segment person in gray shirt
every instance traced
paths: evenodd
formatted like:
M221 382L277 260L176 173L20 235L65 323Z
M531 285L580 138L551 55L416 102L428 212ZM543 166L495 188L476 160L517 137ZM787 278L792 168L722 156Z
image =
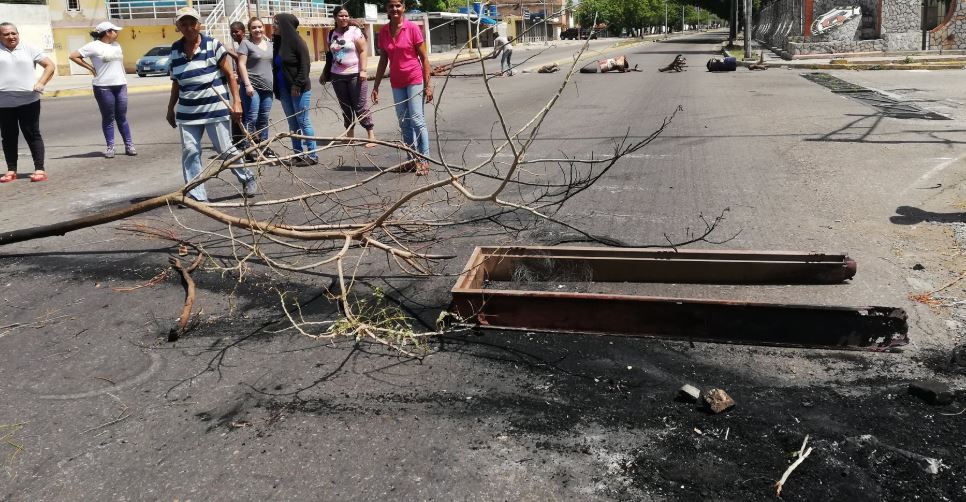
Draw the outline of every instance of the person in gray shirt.
M249 38L242 40L237 48L238 60L238 73L240 78L241 96L243 108L243 120L246 130L263 142L268 139L268 128L273 96L273 74L272 69L273 43L264 35L264 26L260 18L254 17L248 22ZM271 154L270 150L265 154Z

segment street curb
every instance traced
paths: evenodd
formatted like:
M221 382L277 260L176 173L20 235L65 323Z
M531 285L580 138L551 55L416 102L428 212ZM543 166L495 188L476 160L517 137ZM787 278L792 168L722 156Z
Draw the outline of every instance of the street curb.
M912 63L824 63L798 63L782 60L781 63L764 62L769 68L801 69L806 70L866 70L870 71L879 70L959 70L966 68L966 62L933 62L927 61ZM756 61L744 61L740 57L734 56L722 46L722 54L727 57L735 57L739 66L747 67L758 62Z
M46 91L42 94L42 98L70 97L77 96L89 96L93 95L93 87L79 88L64 89L52 91ZM170 82L165 84L161 84L138 86L128 86L128 94L165 91L170 90Z

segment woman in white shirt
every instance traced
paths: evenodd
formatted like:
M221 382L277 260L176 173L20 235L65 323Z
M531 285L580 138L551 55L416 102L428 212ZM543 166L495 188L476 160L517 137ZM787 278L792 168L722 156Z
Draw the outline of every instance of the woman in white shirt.
M117 43L118 33L122 28L106 21L98 24L91 36L96 39L70 54L70 60L90 71L93 76L93 90L102 118L102 127L107 146L104 157L111 158L115 157L114 126L115 122L125 144L125 154L132 156L137 154L132 139L129 125L126 116L128 104L126 79L121 46ZM89 58L93 64L87 62L84 58Z

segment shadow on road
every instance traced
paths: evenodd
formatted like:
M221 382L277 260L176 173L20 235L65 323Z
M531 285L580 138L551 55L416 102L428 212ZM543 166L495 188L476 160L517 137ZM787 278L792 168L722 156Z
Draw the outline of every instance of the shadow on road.
M890 217L890 222L900 225L911 225L926 222L949 223L966 222L966 213L939 213L926 211L921 209L909 206L899 206L896 210L897 216Z
M901 118L891 117L888 112L874 112L867 114L846 114L847 117L856 117L846 124L818 137L804 139L809 142L835 142L881 144L939 144L958 145L966 143L962 138L963 129L944 129L940 130L912 129L901 131L902 134L911 135L903 138L889 139L874 139L873 136L879 136L878 129L884 119L890 118L900 120ZM951 137L941 137L940 134L946 135ZM897 136L893 132L891 136Z

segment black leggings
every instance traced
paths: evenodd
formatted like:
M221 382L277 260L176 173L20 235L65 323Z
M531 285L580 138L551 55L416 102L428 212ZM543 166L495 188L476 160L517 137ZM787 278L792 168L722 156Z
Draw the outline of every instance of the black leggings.
M2 148L9 171L17 171L19 134L17 129L23 134L34 161L35 170L44 170L44 145L39 126L40 110L40 99L32 103L16 107L0 108L0 137L2 137Z
M358 73L349 75L342 75L332 73L332 84L344 116L344 127L349 128L358 117L359 122L367 131L373 129L373 124L367 104L367 96L368 88L367 81L359 78Z

